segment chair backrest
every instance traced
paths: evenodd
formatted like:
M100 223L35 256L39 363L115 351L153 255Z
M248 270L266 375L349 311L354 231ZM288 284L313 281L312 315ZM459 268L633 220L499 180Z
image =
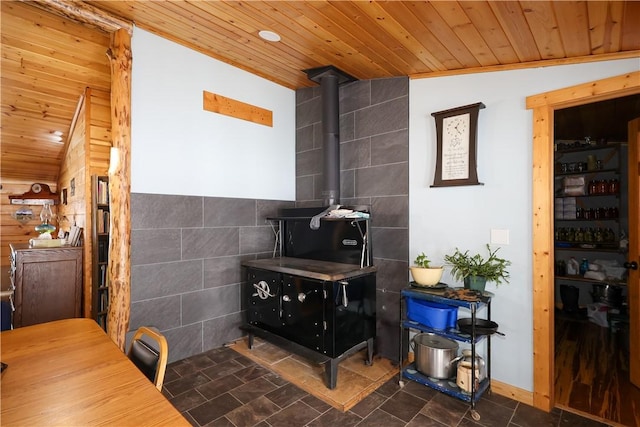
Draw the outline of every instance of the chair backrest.
M168 356L168 345L166 339L163 335L156 331L146 327L140 327L134 335L128 352L128 356L132 361L161 392L165 373ZM153 340L157 343L157 349L148 343L149 338Z

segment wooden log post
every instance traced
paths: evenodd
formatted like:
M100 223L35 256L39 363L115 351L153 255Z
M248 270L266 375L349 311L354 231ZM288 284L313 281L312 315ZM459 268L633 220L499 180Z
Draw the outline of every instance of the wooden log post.
M126 333L129 327L130 313L130 284L131 280L130 253L131 242L130 205L130 161L131 127L130 111L131 101L131 80L132 58L130 35L124 28L111 33L111 46L107 53L111 67L111 102L112 146L109 173L109 197L111 208L108 278L109 278L109 305L107 319L107 331L113 341L124 351Z

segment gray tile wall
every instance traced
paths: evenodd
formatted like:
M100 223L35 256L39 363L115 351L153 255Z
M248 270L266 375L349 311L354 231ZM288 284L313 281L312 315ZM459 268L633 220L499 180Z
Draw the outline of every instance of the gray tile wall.
M242 311L240 262L245 259L271 256L274 243L273 231L265 218L276 214L279 208L294 206L293 202L133 193L131 197L132 227L131 332L143 325L157 327L169 340L171 362L221 346L241 336ZM408 78L393 78L350 83L340 88L341 160L341 204L368 204L372 206L372 246L377 273L378 334L377 351L384 356L397 361L399 292L408 282ZM296 177L296 206L320 206L322 185L321 93L317 87L297 90Z
M372 225L371 238L375 264L378 268L377 279L378 326L377 353L394 360L398 360L399 311L400 290L407 285L409 279L408 266L408 79L404 77L353 82L340 87L341 204L368 204L372 206ZM322 134L320 89L316 87L296 91L296 200L298 206L322 206Z
M130 332L143 325L157 327L168 338L170 350L169 362L178 360L218 347L241 336L240 326L242 319L240 293L241 273L240 262L245 259L271 256L274 244L273 231L265 218L276 214L279 208L293 206L293 202L146 194L134 193L131 197L132 226L131 259L132 270L131 287L131 311Z

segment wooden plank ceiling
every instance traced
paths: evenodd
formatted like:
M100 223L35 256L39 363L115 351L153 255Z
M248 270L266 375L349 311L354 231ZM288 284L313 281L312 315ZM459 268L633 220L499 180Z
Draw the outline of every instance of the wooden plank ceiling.
M359 79L399 76L421 77L640 56L640 1L446 1L424 2L402 1L85 1L89 5L135 23L139 27L292 89L314 85L302 70L332 64ZM60 145L49 142L55 136L66 140L76 103L85 86L108 88L108 66L104 52L108 44L108 35L45 13L31 6L2 1L2 178L28 178L34 181L56 181L56 161L62 157ZM260 30L274 31L282 37L279 43L268 42L257 36Z

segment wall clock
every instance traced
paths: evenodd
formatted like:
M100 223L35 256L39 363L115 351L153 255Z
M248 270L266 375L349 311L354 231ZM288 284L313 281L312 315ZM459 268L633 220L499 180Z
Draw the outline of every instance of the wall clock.
M477 137L477 130L479 110L486 107L482 102L432 113L436 123L437 145L437 151L435 175L432 187L472 185L483 185L478 182L476 157Z

